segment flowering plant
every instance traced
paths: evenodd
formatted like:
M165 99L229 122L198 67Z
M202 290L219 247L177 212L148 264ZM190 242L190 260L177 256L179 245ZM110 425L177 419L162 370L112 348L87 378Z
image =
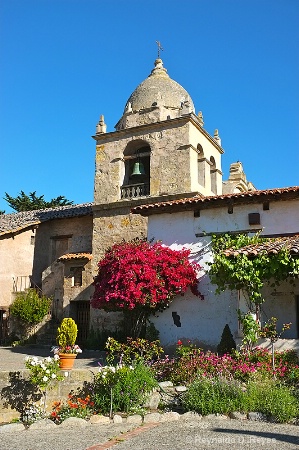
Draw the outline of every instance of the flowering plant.
M75 394L71 392L68 397L68 401L66 402L57 401L53 403L52 410L50 418L54 423L59 424L64 420L69 417L77 417L81 418L86 419L90 417L94 414L94 404L89 395L87 395L84 397Z
M82 349L77 345L73 345L73 346L68 345L64 347L52 347L52 351L54 352L54 355L64 354L75 353L75 354L82 353Z
M95 290L91 303L92 307L109 311L129 310L130 311L140 307L150 312L165 309L176 295L185 293L189 286L195 295L202 297L197 288L197 271L201 266L188 260L190 253L189 249L174 250L157 242L153 244L144 240L137 239L132 241L113 245L106 253L104 257L98 264L99 270L94 282Z
M29 405L22 419L25 422L29 423L39 418L41 414L45 415L46 410L47 390L52 387L53 383L56 381L60 381L65 378L60 374L59 359L59 355L54 355L54 358L48 357L40 359L35 356L32 357L28 356L25 359L25 366L29 371L29 378L32 384L37 386L42 395L42 409L33 405Z
M37 385L40 389L42 391L46 390L53 382L57 380L59 381L63 379L63 377L59 372L59 359L58 355L54 355L54 358L48 357L41 359L34 356L33 357L27 356L25 359L25 366L30 372L30 380L32 384Z

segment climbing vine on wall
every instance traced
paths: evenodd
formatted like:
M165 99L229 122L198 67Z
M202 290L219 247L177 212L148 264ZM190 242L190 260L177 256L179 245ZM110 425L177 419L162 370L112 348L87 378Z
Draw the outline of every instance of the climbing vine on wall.
M213 236L212 240L213 262L210 263L210 269L209 273L211 282L217 286L216 292L219 293L227 289L232 290L242 290L250 303L257 305L262 304L265 300L262 293L262 287L266 283L273 287L278 286L284 279L294 283L294 278L298 278L299 272L299 258L294 257L287 249L283 249L275 254L269 254L265 251L261 251L253 257L242 254L235 256L225 256L225 249L232 249L236 250L249 245L260 244L269 240L266 238L262 238L257 234L251 237L243 234L235 235L224 234L222 235Z

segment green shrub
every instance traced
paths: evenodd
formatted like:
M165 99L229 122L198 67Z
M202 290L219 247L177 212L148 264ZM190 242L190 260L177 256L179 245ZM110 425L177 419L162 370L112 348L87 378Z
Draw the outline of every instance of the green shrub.
M189 386L188 390L182 399L183 408L188 411L193 411L204 415L220 413L223 414L233 411L239 411L243 410L244 393L243 393L241 384L234 380L212 378L210 379L202 377L197 379Z
M274 380L260 381L250 381L247 385L238 383L236 380L232 380L217 378L207 378L201 377L191 383L188 390L184 395L182 399L182 404L185 410L198 412L203 415L220 413L225 414L235 411L245 412L256 411L264 414L269 418L273 419L277 422L283 423L299 417L299 399L294 390L286 386L278 384Z
M106 359L108 363L112 365L118 359L121 364L129 365L133 363L145 361L150 361L159 357L164 351L160 344L160 340L153 341L149 341L145 339L139 338L135 339L127 337L127 343L121 343L111 337L107 338L106 346L107 354Z
M226 324L223 330L220 342L217 347L217 352L221 355L233 353L231 352L236 349L236 343L233 338L230 328L228 324Z
M39 296L38 292L34 289L30 289L25 292L18 294L11 306L10 311L11 315L19 319L23 325L28 326L33 326L41 323L44 318L48 313L51 305L51 298L43 296Z
M245 401L247 402L245 407L247 411L258 411L272 418L277 422L281 422L281 423L289 421L294 418L299 417L299 399L293 394L293 390L286 386L278 384L271 380L266 381L268 382L249 382L247 388Z
M157 384L149 368L141 363L137 363L135 367L123 366L114 367L110 366L102 367L100 371L96 376L93 388L93 393L92 398L96 409L103 414L114 411L124 412L128 413L142 406L147 396Z
M75 344L77 338L78 330L77 326L75 322L72 318L64 318L61 323L60 327L58 327L57 332L56 341L59 347L59 348L63 349L69 346L69 347L73 347Z

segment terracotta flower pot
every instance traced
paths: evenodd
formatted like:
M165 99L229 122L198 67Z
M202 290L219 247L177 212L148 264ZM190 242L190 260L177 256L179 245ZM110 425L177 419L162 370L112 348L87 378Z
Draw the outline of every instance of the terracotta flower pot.
M75 353L59 353L59 366L61 370L71 370L73 367L75 358L77 357L77 354Z

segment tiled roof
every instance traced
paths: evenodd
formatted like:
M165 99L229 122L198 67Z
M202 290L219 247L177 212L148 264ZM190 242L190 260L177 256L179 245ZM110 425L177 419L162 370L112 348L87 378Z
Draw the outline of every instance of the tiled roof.
M258 254L265 253L269 255L273 254L277 254L281 249L287 249L291 254L299 256L299 235L293 235L295 236L290 236L278 238L270 238L265 242L258 244L252 244L236 250L232 249L228 249L224 251L225 256L229 257L233 256L235 257L242 254L251 257L257 256Z
M14 233L31 226L37 225L43 222L55 219L60 219L72 217L78 217L88 215L92 215L92 207L93 203L84 203L75 205L56 207L58 208L50 208L41 210L37 210L0 215L0 236L10 233Z
M79 253L71 253L65 254L58 258L58 261L75 260L83 259L87 259L91 260L92 258L92 254L89 252L83 252Z
M200 194L193 197L185 198L180 199L141 205L132 208L131 212L145 215L186 210L193 210L197 208L202 208L222 206L226 204L244 204L254 202L260 202L268 200L281 200L291 198L299 198L299 186L295 186L293 187L279 188L264 190L247 191L238 193L224 194L212 196L204 196Z

